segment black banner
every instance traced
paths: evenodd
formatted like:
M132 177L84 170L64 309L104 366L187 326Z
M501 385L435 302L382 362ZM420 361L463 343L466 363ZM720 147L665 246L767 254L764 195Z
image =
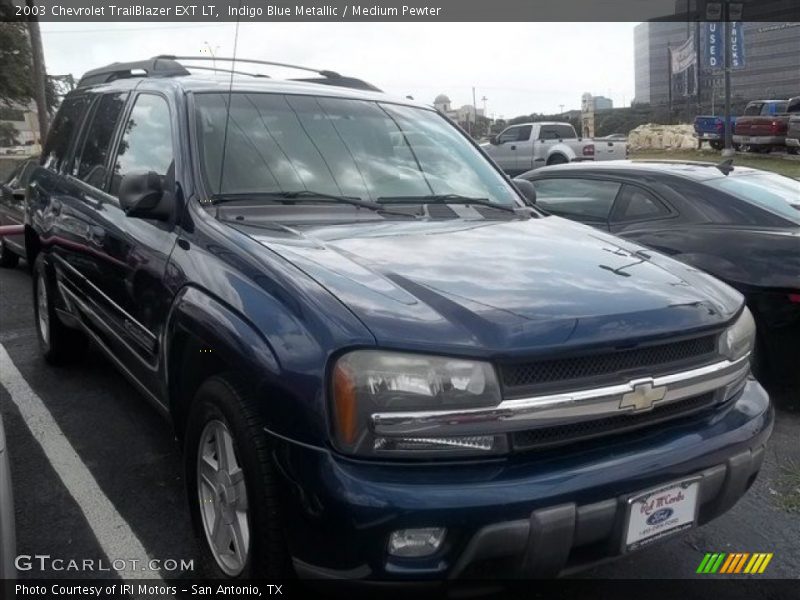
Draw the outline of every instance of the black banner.
M247 22L358 21L453 22L544 22L548 21L635 22L651 20L684 21L719 20L718 1L710 0L505 0L366 0L362 3L318 0L204 0L182 0L185 4L169 0L36 0L30 3L20 0L0 0L0 20L24 20L33 16L42 21L116 22L121 21L154 22L213 22L236 21ZM746 21L785 22L800 20L800 2L796 0L739 0L737 18Z
M346 598L350 600L376 597L421 600L431 598L482 598L538 600L571 600L575 599L616 600L623 598L645 598L649 600L706 600L716 598L728 600L789 599L798 597L797 581L732 576L725 578L710 575L699 579L675 580L611 580L569 579L547 580L470 580L444 583L432 581L384 582L364 582L277 580L157 580L81 579L5 581L7 598L35 600L76 598L110 600L146 599L151 600L180 600L192 598L245 600L251 598Z

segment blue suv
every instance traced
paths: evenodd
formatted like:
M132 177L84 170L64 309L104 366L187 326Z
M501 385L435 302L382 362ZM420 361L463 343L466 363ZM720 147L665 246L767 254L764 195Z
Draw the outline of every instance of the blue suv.
M625 240L537 211L531 184L510 181L462 131L433 109L385 95L366 82L323 70L297 80L276 80L242 70L253 60L199 74L186 57L159 57L90 71L64 100L27 191L25 247L34 271L34 303L40 348L50 363L68 362L91 340L172 423L184 449L188 500L209 574L234 578L298 576L416 580L503 574L551 576L638 549L706 522L727 510L743 495L758 473L774 418L767 395L749 373L756 327L740 293L701 272Z

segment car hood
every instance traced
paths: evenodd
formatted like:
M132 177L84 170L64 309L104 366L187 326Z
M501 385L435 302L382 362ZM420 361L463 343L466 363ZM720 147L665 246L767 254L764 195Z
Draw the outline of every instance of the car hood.
M279 226L261 227L231 224L308 274L348 307L371 331L379 344L386 346L498 354L537 351L553 346L597 344L657 337L717 326L730 319L741 308L741 296L726 285L690 267L594 229L555 217L508 221L460 220L434 221L379 221L335 225Z

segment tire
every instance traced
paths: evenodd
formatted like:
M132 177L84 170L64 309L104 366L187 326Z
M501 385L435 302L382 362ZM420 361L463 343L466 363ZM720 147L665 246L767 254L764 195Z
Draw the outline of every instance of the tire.
M560 154L556 154L549 158L547 162L547 166L553 165L564 164L569 161L564 156Z
M33 270L33 296L35 327L38 341L42 354L47 362L54 365L66 364L83 355L82 351L86 345L86 337L79 331L68 327L62 323L55 310L54 301L56 297L56 287L53 274L47 262L44 254L40 253L36 259Z
M796 147L787 147L787 153L791 155L796 155L800 154L800 148Z
M17 267L20 257L12 252L6 245L0 237L0 267L5 268L13 268Z
M269 451L269 441L263 429L263 423L255 407L256 400L243 377L230 373L210 377L199 388L193 401L186 429L184 452L184 465L191 516L201 547L201 558L206 575L215 578L279 578L291 575L290 561L279 516L277 483ZM224 522L230 523L218 538L220 550L211 549L211 541L215 525ZM208 475L200 478L201 464ZM238 524L238 538L234 533L233 523ZM227 447L227 453L215 450Z
M723 149L723 145L721 142L717 141L711 141L710 144L711 148L715 150L719 151Z

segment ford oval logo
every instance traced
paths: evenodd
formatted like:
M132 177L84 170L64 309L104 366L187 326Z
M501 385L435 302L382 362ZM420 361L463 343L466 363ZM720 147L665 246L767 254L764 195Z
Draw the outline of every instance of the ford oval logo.
M672 508L664 508L654 512L654 513L647 518L647 525L656 525L661 523L667 520L673 515L674 511Z

